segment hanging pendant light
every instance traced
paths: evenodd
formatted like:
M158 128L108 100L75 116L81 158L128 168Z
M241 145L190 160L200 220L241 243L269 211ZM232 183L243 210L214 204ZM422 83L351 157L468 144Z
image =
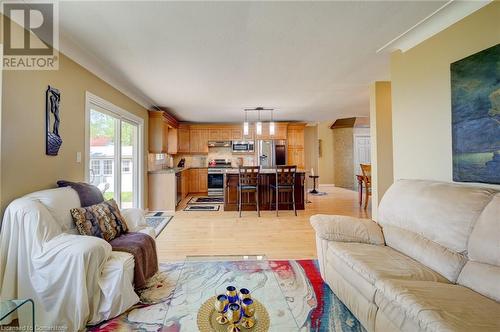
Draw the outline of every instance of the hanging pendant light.
M243 126L243 134L244 136L248 136L249 134L249 124L247 118L247 111L245 111L245 120Z
M271 110L271 120L269 124L269 132L270 136L274 136L275 134L275 123L273 119L273 112L275 111Z
M258 121L256 123L256 134L260 136L261 134L262 136L262 123L260 117L261 110L259 108L258 111Z

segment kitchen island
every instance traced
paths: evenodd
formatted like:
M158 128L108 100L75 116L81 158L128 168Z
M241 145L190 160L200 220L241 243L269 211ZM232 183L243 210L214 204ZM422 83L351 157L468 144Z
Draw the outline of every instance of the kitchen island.
M276 180L275 169L262 169L260 173L259 192L259 200L260 210L274 210L275 207L273 203L275 199L274 190L270 184L275 184ZM239 178L238 169L230 169L225 173L224 200L224 211L238 211L238 182ZM297 171L295 185L296 210L304 210L305 206L304 183L305 185L305 172L301 171ZM290 192L280 192L279 203L279 210L293 210L292 204L284 204L280 202L292 202L292 197ZM242 193L242 203L255 203L254 193ZM243 205L242 208L245 211L256 211L255 205Z

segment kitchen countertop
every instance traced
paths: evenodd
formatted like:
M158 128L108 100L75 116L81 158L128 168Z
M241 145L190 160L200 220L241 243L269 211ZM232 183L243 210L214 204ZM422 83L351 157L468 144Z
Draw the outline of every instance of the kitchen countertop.
M271 169L265 168L260 170L260 174L274 174L276 171L276 169ZM238 168L228 168L226 172L226 174L238 174ZM297 169L297 173L305 173L305 171L300 169Z
M148 171L148 174L172 174L177 173L190 169L207 169L207 167L185 167L183 168L176 167L172 168L166 168L150 171Z

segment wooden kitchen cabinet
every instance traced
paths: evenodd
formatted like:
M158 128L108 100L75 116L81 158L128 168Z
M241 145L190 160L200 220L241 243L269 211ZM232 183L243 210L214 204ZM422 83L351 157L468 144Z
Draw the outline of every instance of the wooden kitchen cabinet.
M274 138L277 139L282 140L286 140L287 138L287 127L288 127L286 123L276 123L275 126L275 134Z
M208 169L204 168L200 168L202 169L197 169L198 173L197 172L198 178L198 192L201 193L207 193L208 191Z
M199 129L191 128L190 131L190 143L189 152L192 153L196 153L207 154L208 152L208 146L209 130L207 129Z
M243 132L242 128L233 128L231 131L231 140L242 140L243 136Z
M181 185L182 199L184 199L189 193L189 176L188 171L190 170L186 170L181 172Z
M209 129L209 140L212 141L217 141L221 135L221 133L220 129Z
M302 148L288 148L287 155L288 153L288 157L287 164L290 165L296 165L298 169L303 170L305 166L305 158L304 149Z
M208 168L191 168L183 172L187 174L189 186L189 193L206 193L208 190Z
M167 153L173 155L177 154L178 152L178 129L176 128L170 128L168 129L167 140Z
M178 153L189 153L190 151L190 132L189 127L188 127L183 126L178 128Z
M166 141L165 134L165 124L163 120L162 113L154 111L149 111L149 141L148 139L149 147L149 153L164 153L164 141ZM168 132L168 127L166 129Z

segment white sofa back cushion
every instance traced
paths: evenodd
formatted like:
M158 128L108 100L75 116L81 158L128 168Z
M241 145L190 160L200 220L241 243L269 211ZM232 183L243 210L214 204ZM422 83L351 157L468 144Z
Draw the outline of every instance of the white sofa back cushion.
M70 211L73 208L81 206L79 197L76 191L68 186L63 188L58 188L39 191L31 193L25 196L25 198L35 199L45 206L54 219L60 226L63 232L74 233L75 226Z
M481 214L476 223L469 238L468 249L468 256L470 260L461 272L458 282L459 283L495 300L500 302L500 194L496 194Z
M440 245L458 253L466 254L467 248L467 241L475 222L496 191L492 189L481 188L440 182L420 180L399 180L391 186L384 196L379 206L378 222L383 226L387 225L401 228L418 234Z

